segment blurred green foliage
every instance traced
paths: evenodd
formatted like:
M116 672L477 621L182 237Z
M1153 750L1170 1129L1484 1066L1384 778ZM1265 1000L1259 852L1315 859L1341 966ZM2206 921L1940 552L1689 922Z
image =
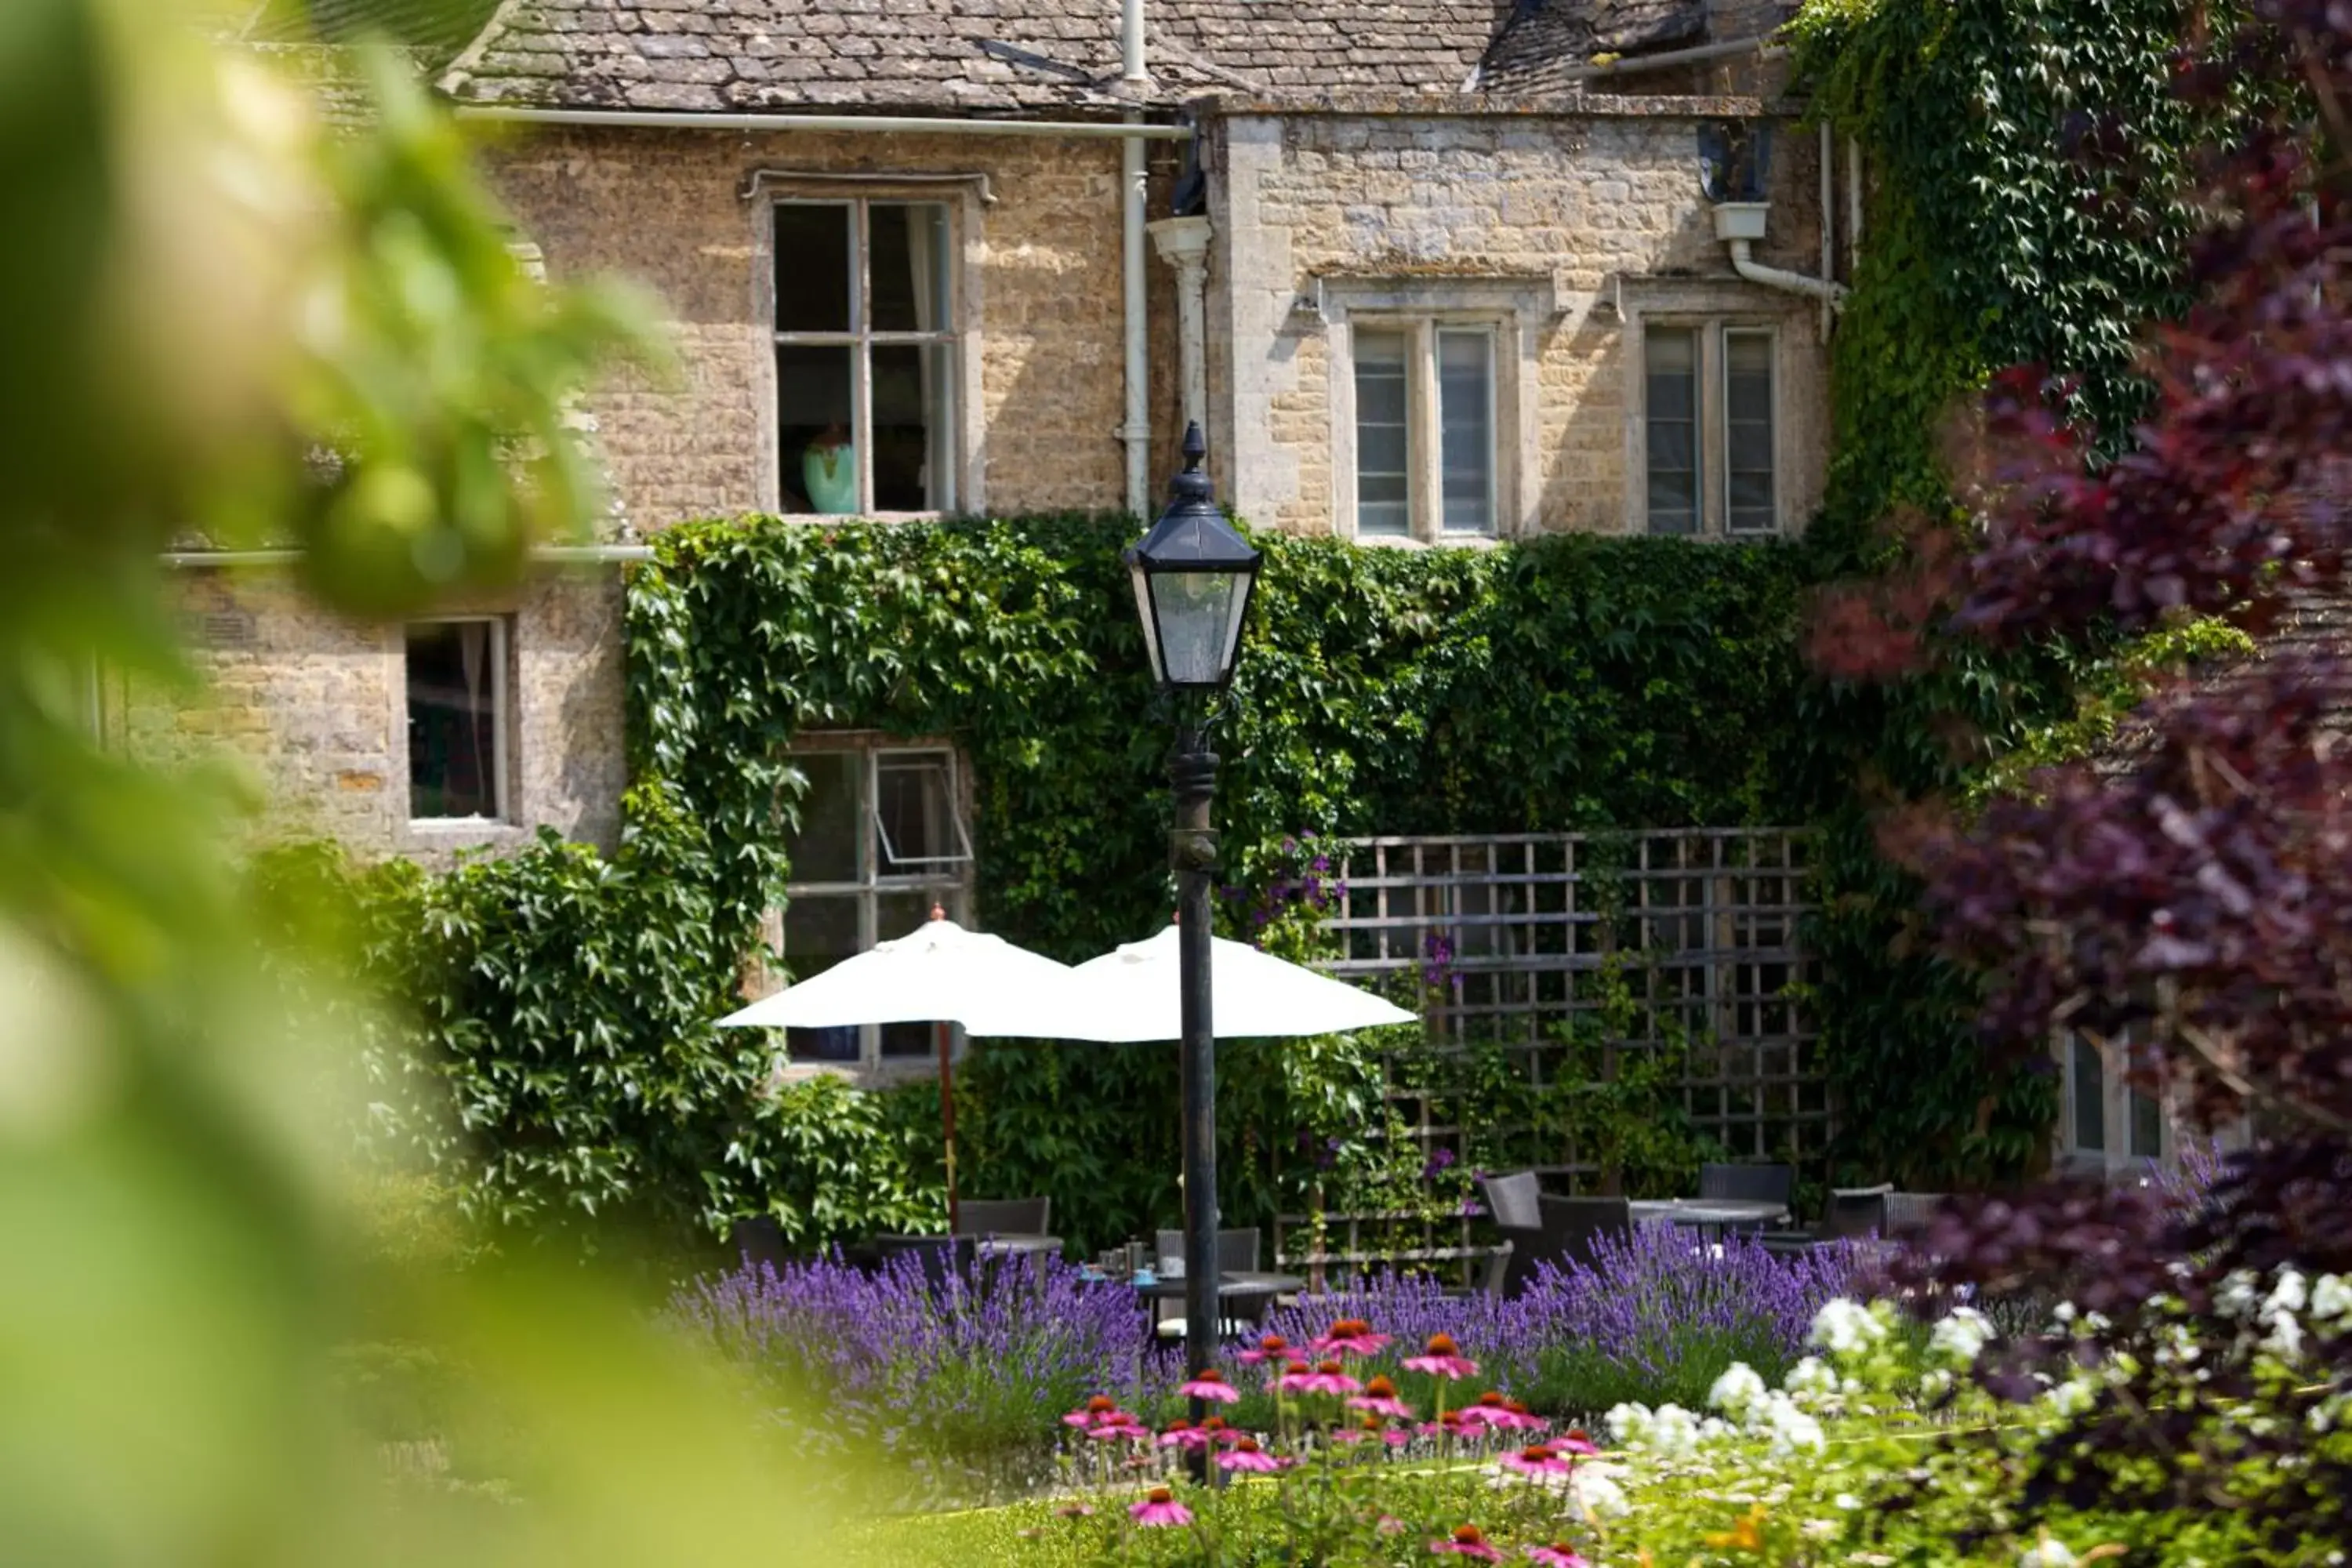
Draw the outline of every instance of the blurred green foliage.
M10 0L0 26L0 1228L11 1248L0 1301L0 1536L9 1561L45 1565L735 1563L819 1527L745 1434L730 1394L579 1270L454 1279L438 1266L469 1245L404 1197L359 1198L341 1180L349 1128L368 1119L331 958L307 952L319 903L237 863L242 793L227 775L162 773L98 743L92 700L97 668L185 687L159 553L193 528L226 545L289 541L310 547L313 586L332 610L396 614L510 569L532 539L577 527L595 508L593 475L565 428L567 401L604 353L646 346L614 292L542 289L523 275L453 131L396 72L374 67L375 119L330 135L303 95L212 39L236 16L157 0ZM348 1394L352 1342L415 1346L441 1437L381 1448ZM478 1454L486 1480L457 1486L434 1453Z

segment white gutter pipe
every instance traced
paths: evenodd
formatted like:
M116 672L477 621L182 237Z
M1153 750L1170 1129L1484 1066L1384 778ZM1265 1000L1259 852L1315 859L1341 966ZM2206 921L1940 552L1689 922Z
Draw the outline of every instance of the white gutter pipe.
M745 132L895 132L945 135L1023 135L1045 137L1185 141L1194 135L1191 126L1130 123L1127 121L1011 121L938 117L548 109L460 103L454 107L455 117L465 121L544 126Z
M1858 137L1849 136L1847 145L1847 181L1849 213L1848 231L1849 279L1856 277L1862 255L1864 215L1864 195L1861 152Z
M1742 278L1758 284L1821 300L1830 310L1842 310L1848 289L1838 283L1758 264L1751 258L1750 241L1743 237L1727 241L1734 270Z
M1121 142L1121 267L1123 342L1124 416L1118 435L1124 447L1126 508L1138 518L1146 517L1150 494L1146 237L1147 173L1145 138L1131 134ZM1140 97L1150 87L1145 54L1144 0L1122 0L1122 80L1125 89ZM1140 112L1129 112L1129 123L1140 125Z
M295 548L263 548L236 550L182 550L162 552L161 562L172 568L220 568L278 567L299 563L308 552ZM641 544L599 544L592 545L542 545L531 547L529 558L539 563L624 563L651 562L655 557L652 546Z
M1825 279L1833 279L1835 268L1834 225L1836 190L1832 164L1834 136L1829 122L1824 119L1819 130L1819 186L1821 248L1821 276ZM1825 299L1822 305L1820 329L1822 341L1826 343L1832 328L1832 307Z

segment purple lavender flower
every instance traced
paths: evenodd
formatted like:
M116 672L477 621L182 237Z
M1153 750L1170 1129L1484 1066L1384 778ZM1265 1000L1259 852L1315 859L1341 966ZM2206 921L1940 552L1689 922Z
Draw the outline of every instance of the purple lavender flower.
M750 1267L680 1288L668 1304L667 1321L740 1367L783 1416L823 1409L822 1431L950 1471L994 1475L1011 1459L1042 1464L1055 1442L1057 1416L1096 1393L1135 1393L1150 1336L1131 1292L1087 1285L1058 1258L985 1259L933 1283L913 1258L898 1258L869 1275L833 1257L786 1265Z

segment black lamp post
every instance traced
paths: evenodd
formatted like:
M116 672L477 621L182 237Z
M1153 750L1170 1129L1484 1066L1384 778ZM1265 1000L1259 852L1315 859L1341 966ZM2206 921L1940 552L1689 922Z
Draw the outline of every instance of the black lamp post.
M1219 1335L1220 1309L1210 942L1210 875L1217 866L1217 837L1209 823L1218 758L1206 748L1203 730L1209 700L1230 683L1261 557L1226 521L1213 500L1211 481L1200 469L1206 443L1196 422L1184 437L1185 469L1171 481L1170 503L1149 532L1125 552L1154 675L1176 704L1178 734L1168 763L1175 805L1171 863L1178 876L1181 1012L1180 1058L1184 1201L1187 1369L1197 1374L1212 1366ZM1195 1400L1194 1419L1205 1414Z

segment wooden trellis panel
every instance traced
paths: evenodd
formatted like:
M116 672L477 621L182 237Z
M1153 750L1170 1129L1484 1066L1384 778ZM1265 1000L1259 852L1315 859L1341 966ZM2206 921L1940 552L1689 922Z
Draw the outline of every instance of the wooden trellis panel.
M1431 1048L1494 1041L1537 1088L1574 1068L1556 1029L1570 1025L1612 1054L1678 1046L1684 1050L1684 1102L1692 1124L1739 1157L1817 1160L1830 1133L1829 1103L1812 1033L1794 994L1805 968L1796 936L1806 905L1806 835L1769 828L1575 835L1367 838L1327 846L1346 894L1330 921L1346 943L1333 972L1390 984L1418 971L1443 982L1427 1011ZM1326 1247L1303 1262L1437 1261L1473 1254L1471 1222L1402 1215L1327 1215ZM1461 1149L1454 1108L1432 1102L1438 1097L1391 1088L1391 1099L1427 1153ZM1574 1184L1597 1173L1583 1151L1556 1146L1535 1151L1534 1165Z

